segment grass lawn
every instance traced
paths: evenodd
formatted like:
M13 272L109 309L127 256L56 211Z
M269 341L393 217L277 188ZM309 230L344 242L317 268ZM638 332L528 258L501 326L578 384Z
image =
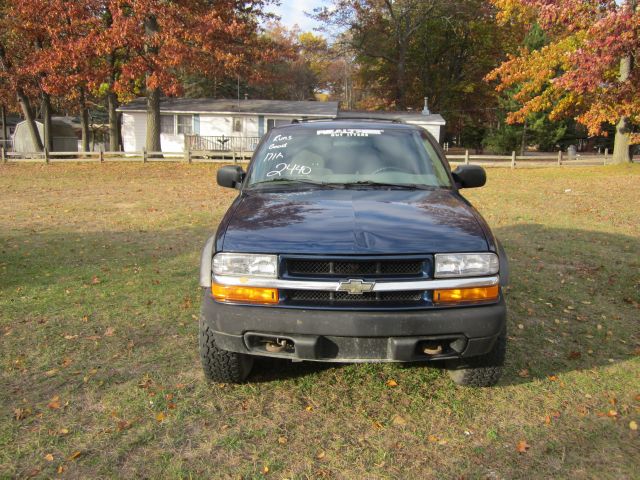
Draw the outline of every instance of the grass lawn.
M502 240L511 260L508 357L504 379L492 389L455 388L443 371L416 365L332 365L260 361L248 385L207 385L202 376L197 352L198 272L200 250L235 195L215 186L215 166L166 164L8 165L0 165L0 477L141 478L493 478L638 478L640 398L640 166L517 170L489 169L487 187L466 193Z

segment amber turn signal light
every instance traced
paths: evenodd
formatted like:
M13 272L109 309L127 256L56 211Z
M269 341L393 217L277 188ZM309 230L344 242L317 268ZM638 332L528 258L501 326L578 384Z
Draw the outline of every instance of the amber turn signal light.
M274 304L279 302L278 289L260 288L237 286L228 286L213 283L211 289L212 295L215 300L221 302L237 302L263 304Z
M499 285L488 287L469 288L457 289L434 290L433 295L433 299L434 303L457 303L494 300L498 298L499 292Z

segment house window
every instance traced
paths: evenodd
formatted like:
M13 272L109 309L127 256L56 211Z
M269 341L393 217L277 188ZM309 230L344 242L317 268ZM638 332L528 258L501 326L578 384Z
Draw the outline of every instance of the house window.
M193 132L193 115L177 115L178 122L177 125L177 133L180 134L191 135Z
M232 131L235 133L242 133L243 131L243 119L240 117L233 117L232 122Z
M291 123L291 119L267 119L267 131L269 131L274 128L279 126L286 125Z
M174 115L160 115L161 123L160 121L161 126L160 130L162 134L171 134L171 135L175 134L174 119Z

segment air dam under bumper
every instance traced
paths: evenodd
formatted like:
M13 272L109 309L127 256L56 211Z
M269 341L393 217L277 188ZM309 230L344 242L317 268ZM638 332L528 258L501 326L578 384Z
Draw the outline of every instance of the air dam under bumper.
M214 301L206 288L203 297L202 318L213 332L217 346L223 350L266 356L305 360L333 362L398 362L440 360L481 355L491 350L497 338L504 329L506 321L506 308L503 298L498 304L489 305L406 311L362 311L299 309L222 304ZM263 342L277 339L286 340L289 347L280 352L267 351ZM433 351L438 345L443 348L440 354L425 354L423 350Z

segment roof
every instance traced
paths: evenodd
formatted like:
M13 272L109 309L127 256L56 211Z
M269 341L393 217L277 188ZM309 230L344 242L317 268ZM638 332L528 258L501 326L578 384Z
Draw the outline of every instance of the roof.
M421 128L417 125L401 122L397 122L393 120L366 118L341 118L304 122L294 123L278 126L270 131L290 129L330 129L361 130L365 129L400 130L415 130Z
M246 100L199 98L163 98L160 103L161 112L193 114L194 113L207 113L285 115L326 117L335 117L338 112L338 102L298 101L266 100ZM122 112L147 112L146 98L138 98L117 109Z
M447 123L440 114L433 114L425 115L420 112L386 111L338 111L337 118L370 119L378 118L388 120L396 120L413 123L424 123L441 125L445 125Z

